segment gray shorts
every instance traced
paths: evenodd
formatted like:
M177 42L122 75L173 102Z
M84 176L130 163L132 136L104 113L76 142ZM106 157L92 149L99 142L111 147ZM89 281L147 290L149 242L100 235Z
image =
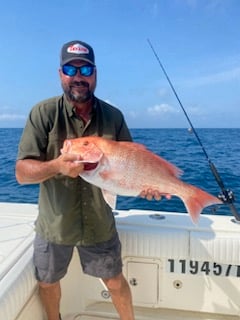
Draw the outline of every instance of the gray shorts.
M92 246L76 246L78 251L83 271L86 274L104 279L112 278L122 272L121 245L117 232L113 238L108 241L96 244ZM39 281L47 283L53 283L58 281L66 275L67 269L72 257L74 246L66 245L62 245L51 243L45 240L38 235L36 235L34 242L34 247L33 262L35 267L36 279Z

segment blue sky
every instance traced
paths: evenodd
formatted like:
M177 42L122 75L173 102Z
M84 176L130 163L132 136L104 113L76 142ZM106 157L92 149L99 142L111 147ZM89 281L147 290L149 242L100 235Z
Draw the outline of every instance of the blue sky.
M9 0L1 3L0 20L0 48L1 52L0 71L0 127L22 127L32 106L43 99L62 93L58 74L60 49L63 43L76 39L82 40L92 45L95 51L98 74L98 82L96 96L120 108L124 114L130 128L165 128L190 127L159 66L146 39L150 39L170 78L192 122L195 127L240 127L240 0L89 0L21 0Z

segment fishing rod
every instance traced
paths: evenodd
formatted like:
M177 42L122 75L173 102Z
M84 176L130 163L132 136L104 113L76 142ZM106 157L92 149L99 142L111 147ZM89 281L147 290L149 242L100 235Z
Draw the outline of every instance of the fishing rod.
M207 160L212 173L221 190L221 192L218 196L219 199L223 201L223 203L228 204L233 215L238 223L240 223L240 214L238 213L236 208L233 202L235 201L233 191L226 189L222 180L215 166L208 156L207 152L202 143L184 107L171 81L163 65L150 40L148 39L147 38L148 43L156 58L174 94L187 120L190 125L191 130L194 134Z

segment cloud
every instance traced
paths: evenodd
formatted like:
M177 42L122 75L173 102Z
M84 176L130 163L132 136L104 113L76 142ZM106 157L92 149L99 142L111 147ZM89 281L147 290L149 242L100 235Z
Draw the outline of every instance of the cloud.
M188 108L187 109L187 113L192 116L205 116L206 114L205 110L201 108L197 107L190 107Z
M157 93L160 98L164 98L168 96L169 94L169 89L161 87L162 88L158 88Z
M224 0L210 0L212 1L206 0L186 0L185 3L186 5L192 9L197 10L202 7L204 9L211 12L216 12L216 10L221 11L221 12L229 5L228 1ZM177 2L181 5L182 5L182 1L181 0L177 0Z
M134 118L132 119L138 118L138 113L136 111L132 110L128 112L129 117Z
M14 107L7 105L3 105L1 106L0 107L0 122L9 121L9 122L18 121L26 120L26 115L18 113L15 112L16 109Z
M157 17L159 13L160 8L159 7L159 2L157 1L156 0L153 4L151 9L153 17Z
M234 80L240 79L240 67L237 67L230 70L216 73L196 78L190 79L192 80L186 80L182 82L185 85L192 87L198 86L202 86L220 83L228 82Z
M209 1L206 1L205 5L207 10L211 10L211 12L216 12L217 10L221 12L225 12L224 11L230 4L231 6L230 0L229 2L224 0L213 0Z
M186 0L186 2L187 6L188 6L195 9L197 7L198 3L198 1L196 0Z
M180 111L171 106L163 103L163 104L152 106L154 107L149 107L147 110L148 114L153 116L157 115L170 114L175 114L179 112Z
M2 113L4 114L0 114L0 121L13 121L24 120L27 118L25 117L27 116L18 114Z

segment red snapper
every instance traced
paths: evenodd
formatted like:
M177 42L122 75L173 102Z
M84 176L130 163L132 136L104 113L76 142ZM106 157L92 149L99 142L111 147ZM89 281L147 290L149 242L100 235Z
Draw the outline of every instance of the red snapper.
M127 196L138 196L144 190L150 189L155 190L164 195L169 194L179 197L183 202L194 223L196 223L203 208L210 205L223 203L219 199L196 187L179 180L182 171L178 168L164 159L146 149L144 145L132 142L113 141L99 137L91 136L65 140L61 153L67 153L78 154L80 157L80 162L84 163L84 170L80 176L89 183L93 184L102 189L103 196L106 202L113 208L115 208L116 200L116 195Z

